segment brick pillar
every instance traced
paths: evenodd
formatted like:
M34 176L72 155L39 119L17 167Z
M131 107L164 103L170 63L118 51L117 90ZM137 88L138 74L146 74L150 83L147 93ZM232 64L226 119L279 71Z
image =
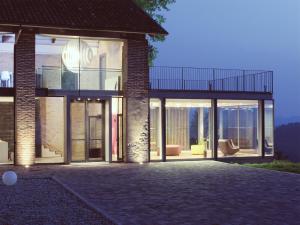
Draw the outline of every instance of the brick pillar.
M125 49L125 63L127 60L127 72L124 76L124 82L125 104L124 110L125 116L125 140L126 144L125 155L125 162L149 162L149 122L148 124L149 116L149 101L148 96L149 78L148 55L148 44L146 40L128 40Z
M15 140L16 144L15 151L15 165L29 165L34 164L35 156L35 88L36 84L35 79L35 35L32 33L27 33L24 30L20 35L15 46L15 69L14 73L15 77Z

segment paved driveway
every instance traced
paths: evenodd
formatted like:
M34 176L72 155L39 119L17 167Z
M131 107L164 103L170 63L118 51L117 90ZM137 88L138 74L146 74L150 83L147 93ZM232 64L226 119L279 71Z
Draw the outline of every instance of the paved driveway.
M195 224L248 225L257 224L269 225L300 224L300 175L251 168L210 161L198 162L155 163L147 165L136 165L132 164L122 165L105 165L98 167L81 168L76 166L62 173L57 174L58 178L97 207L122 224Z
M154 163L141 165L135 164L80 164L69 166L46 166L32 167L30 172L18 171L21 177L28 179L35 177L54 176L65 186L81 196L91 205L118 223L123 224L147 224L151 225L162 224L239 225L295 225L300 223L300 175L250 168L211 161L203 161L201 162L186 162ZM48 186L47 192L51 192L50 188Z

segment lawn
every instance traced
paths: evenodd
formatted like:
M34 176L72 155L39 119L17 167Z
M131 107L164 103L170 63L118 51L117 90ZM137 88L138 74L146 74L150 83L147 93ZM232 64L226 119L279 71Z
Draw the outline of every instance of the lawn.
M300 174L300 163L295 163L288 161L281 161L277 160L269 163L251 164L244 164L244 166L248 166L251 167L268 169L272 170L283 171L287 172L296 173Z

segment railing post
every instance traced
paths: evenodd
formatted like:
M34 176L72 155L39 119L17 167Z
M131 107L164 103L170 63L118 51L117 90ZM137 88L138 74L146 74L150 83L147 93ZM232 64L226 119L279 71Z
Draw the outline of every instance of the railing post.
M256 87L255 86L255 75L253 75L253 91L255 92Z
M121 78L122 77L118 76L118 91L122 90L121 89ZM150 84L150 83L149 82L149 84Z
M222 91L224 91L224 79L222 79Z
M271 71L271 88L273 94L273 71Z
M243 70L243 91L245 91L245 70Z
M183 69L184 69L182 66L181 70L182 84L182 90L184 90L184 85L185 87L184 82L184 73Z
M43 82L44 78L44 70L42 66L42 71L40 81L40 88L44 88ZM46 88L47 88L47 87L46 86Z
M214 91L215 87L215 69L213 67L213 83L212 88Z

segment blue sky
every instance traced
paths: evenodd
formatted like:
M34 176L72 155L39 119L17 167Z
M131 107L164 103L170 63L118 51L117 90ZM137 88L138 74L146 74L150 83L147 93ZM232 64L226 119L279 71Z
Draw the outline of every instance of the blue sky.
M170 11L165 14L167 21L164 26L170 34L165 42L158 45L159 51L159 55L154 65L208 67L255 69L260 69L273 70L275 79L274 84L276 107L276 116L287 118L296 116L300 118L300 0L178 0L175 4L170 7Z

